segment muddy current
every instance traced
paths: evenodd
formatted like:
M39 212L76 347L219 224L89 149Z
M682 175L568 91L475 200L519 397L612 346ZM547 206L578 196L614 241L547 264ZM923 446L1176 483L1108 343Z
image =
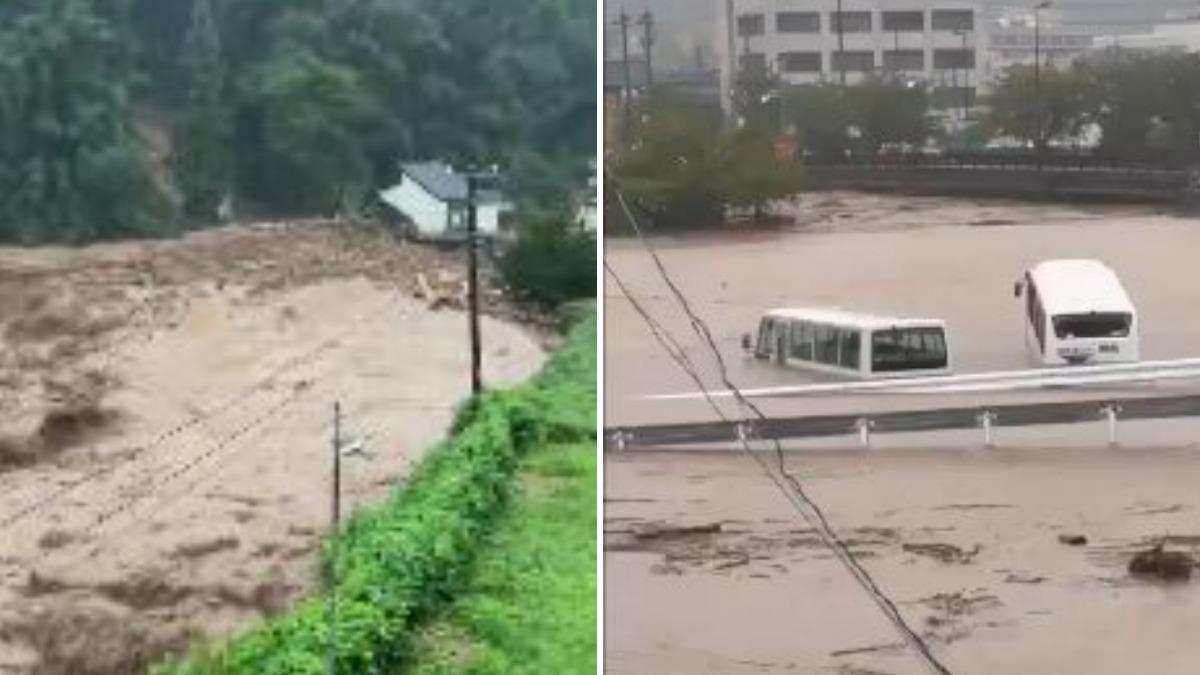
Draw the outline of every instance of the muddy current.
M1186 561L1200 555L1200 422L1120 422L1118 447L1108 446L1106 426L1098 423L997 430L995 447L985 449L980 431L875 436L868 451L853 437L785 443L783 462L821 505L834 529L947 667L955 673L1193 673L1200 654L1189 628L1200 616L1197 575L1163 578L1129 573L1133 558L1157 547ZM772 231L653 239L665 264L713 332L734 381L743 387L819 381L742 355L739 341L768 307L833 305L853 310L942 318L948 322L955 371L964 373L1032 367L1023 345L1020 302L1012 294L1012 282L1039 260L1061 257L1099 258L1117 271L1141 314L1143 359L1195 357L1200 351L1200 286L1192 258L1200 246L1200 222L1133 207L1113 209L833 194L806 197L795 206L796 225ZM650 452L606 453L605 522L606 664L611 673L828 673L884 675L927 672L806 521L798 517L754 462L730 447L680 448ZM606 292L606 426L715 419L703 402L657 402L642 397L696 388L667 357L610 280ZM770 415L917 409L946 405L1198 392L1199 382L1055 392L926 396L864 396L763 402ZM648 309L678 338L709 384L717 384L716 369L639 246L628 240L609 240L607 260Z

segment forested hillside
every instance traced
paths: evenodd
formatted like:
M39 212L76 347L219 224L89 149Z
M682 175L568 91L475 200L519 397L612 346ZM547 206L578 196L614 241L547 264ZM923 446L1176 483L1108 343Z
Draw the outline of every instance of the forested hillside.
M520 192L546 197L578 175L595 149L595 4L590 0L5 0L0 5L0 241L73 241L167 233L183 227L214 222L231 211L240 216L325 215L363 205L375 188L391 178L400 159L443 159L458 164L500 164Z

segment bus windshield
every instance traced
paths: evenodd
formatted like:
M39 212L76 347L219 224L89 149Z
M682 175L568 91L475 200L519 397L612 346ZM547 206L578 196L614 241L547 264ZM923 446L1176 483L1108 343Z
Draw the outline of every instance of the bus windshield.
M948 363L946 344L943 329L939 327L891 329L876 331L872 334L872 371L877 372L891 372L911 370L946 368Z
M1104 338L1125 337L1129 336L1132 316L1127 313L1088 313L1090 314L1056 315L1052 319L1057 339L1086 338Z

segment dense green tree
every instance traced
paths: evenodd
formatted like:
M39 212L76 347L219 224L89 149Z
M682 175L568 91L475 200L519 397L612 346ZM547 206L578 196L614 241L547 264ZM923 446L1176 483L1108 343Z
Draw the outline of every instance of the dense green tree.
M224 88L224 74L221 61L221 43L210 0L194 0L192 23L185 42L189 93L179 145L178 179L183 196L183 210L187 217L203 222L217 221L220 204L229 191L230 171L230 138Z
M640 145L614 156L613 165L616 182L612 187L621 191L638 218L661 227L701 227L723 224L730 208L751 210L757 220L763 217L769 203L797 190L797 174L793 163L776 156L775 136L771 131L748 126L726 131L703 110L689 106L671 107L674 103L664 99L648 116ZM623 209L611 202L606 205L606 226L615 232L628 232L627 218Z
M733 134L725 142L721 174L725 203L731 207L751 210L755 221L763 220L768 203L796 192L798 187L794 165L779 158L771 134L751 128L745 128Z
M779 132L782 80L771 70L764 59L749 58L746 53L740 60L740 65L735 81L733 97L733 106L741 127L762 132Z
M724 153L724 142L719 129L704 124L700 119L684 114L666 114L661 112L652 116L644 127L641 144L615 158L615 172L618 182L614 187L624 194L639 218L646 217L656 225L670 227L696 227L719 224L725 220L725 185L722 177ZM624 212L610 203L606 205L606 225L619 233L629 230Z
M900 144L921 145L932 135L934 126L929 114L930 106L927 90L920 86L911 86L901 81L873 79L846 89L848 116L859 131L858 145L865 155L874 156L883 146Z
M987 99L988 112L985 121L989 127L999 133L1029 142L1036 147L1045 148L1054 140L1076 137L1094 118L1096 103L1094 83L1084 69L1077 67L1062 69L1043 66L1037 74L1032 66L1017 65L1009 68L1001 77L993 92Z
M175 162L154 173L154 182L181 194L185 213L196 221L210 221L223 197L233 195L243 215L324 214L356 206L395 176L399 161L440 159L459 164L496 164L513 171L518 200L560 200L570 181L584 180L586 158L595 153L595 9L592 0L532 0L510 3L475 0L8 0L0 4L0 173L0 238L87 238L127 231L161 231L171 220L150 221L147 206L160 203L146 178L147 153L138 132L169 132ZM82 200L107 203L100 211L77 207ZM89 212L87 224L70 214Z
M596 242L594 234L584 229L569 212L561 210L538 211L525 211L520 216L516 242L505 250L500 259L500 270L509 284L526 297L548 307L555 307L571 299L594 296L596 291Z
M856 85L845 87L827 84L794 86L785 91L785 119L795 126L801 147L807 156L818 161L841 161L852 155L873 156L886 144L922 145L934 132L928 95L924 88L890 80L870 79Z
M161 225L161 201L148 177L131 114L129 58L119 37L107 21L95 13L87 0L43 0L0 27L0 155L0 237L21 241L54 240L74 241L146 233Z
M834 85L804 85L791 87L784 92L785 120L795 128L799 144L807 158L820 162L834 162L844 160L850 152L853 142L848 131L853 123L844 89Z

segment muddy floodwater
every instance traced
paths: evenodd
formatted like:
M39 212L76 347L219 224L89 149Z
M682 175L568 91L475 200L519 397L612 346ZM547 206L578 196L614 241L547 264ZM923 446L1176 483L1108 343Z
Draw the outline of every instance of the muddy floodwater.
M997 430L995 448L984 449L980 431L877 436L866 451L851 437L786 444L786 460L875 579L952 672L977 674L1196 673L1200 646L1192 637L1200 615L1200 574L1172 583L1129 576L1130 558L1156 545L1197 557L1200 549L1200 421L1119 422L1117 447L1108 447L1106 425L1094 424ZM831 194L806 198L797 205L798 226L777 231L654 239L663 261L708 324L739 386L813 382L814 378L745 358L739 341L768 307L816 305L947 320L956 373L1032 367L1023 347L1020 303L1011 288L1024 269L1045 258L1100 258L1117 271L1139 310L1143 359L1200 356L1200 222L1136 208L1091 208ZM606 662L610 673L828 673L886 675L927 672L868 598L750 460L732 449L708 447L606 454L605 554ZM655 402L641 396L694 390L610 281L606 285L606 426L714 419L702 402ZM928 408L939 405L1200 392L1199 382L1059 392L944 396L874 396L772 401L763 406L770 415ZM717 373L641 249L631 240L608 240L606 258L651 312L675 334L712 386Z

